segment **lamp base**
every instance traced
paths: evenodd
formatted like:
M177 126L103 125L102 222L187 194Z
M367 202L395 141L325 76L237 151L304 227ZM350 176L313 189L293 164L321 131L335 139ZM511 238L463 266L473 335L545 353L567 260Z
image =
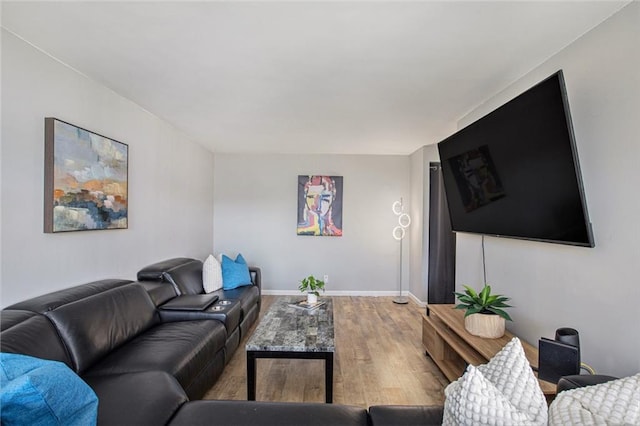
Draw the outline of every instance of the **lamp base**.
M407 304L408 302L408 298L404 296L400 296L393 299L393 303L400 304Z

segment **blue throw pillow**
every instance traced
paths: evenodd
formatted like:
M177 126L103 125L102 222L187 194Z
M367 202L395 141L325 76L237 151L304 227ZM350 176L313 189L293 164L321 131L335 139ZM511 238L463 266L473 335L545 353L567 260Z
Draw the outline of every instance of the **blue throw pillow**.
M64 363L55 361L46 360L18 354L0 353L0 389L1 425L95 425L97 421L98 398L92 389Z
M222 266L223 289L226 290L234 289L243 286L252 285L251 279L247 263L240 253L239 253L234 261L225 255L222 255L222 261L221 268Z

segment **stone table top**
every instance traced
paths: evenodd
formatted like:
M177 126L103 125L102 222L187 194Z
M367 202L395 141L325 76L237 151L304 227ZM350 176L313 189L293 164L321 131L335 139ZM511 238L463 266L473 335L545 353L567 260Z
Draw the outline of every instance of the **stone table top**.
M319 298L319 301L325 301L323 305L313 310L306 310L288 305L302 300L302 296L277 298L272 304L258 325L255 331L246 344L246 351L303 352L335 352L333 317L333 306L331 298Z

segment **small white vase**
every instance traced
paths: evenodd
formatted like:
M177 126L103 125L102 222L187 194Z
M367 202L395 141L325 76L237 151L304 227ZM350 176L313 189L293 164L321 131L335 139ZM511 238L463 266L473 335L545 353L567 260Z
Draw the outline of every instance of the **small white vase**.
M490 314L478 314L480 313L467 316L464 320L465 329L471 334L479 337L490 338L499 338L503 336L505 332L505 319L498 315Z
M307 293L307 303L312 304L313 304L317 303L318 299L318 297L316 294L312 293Z

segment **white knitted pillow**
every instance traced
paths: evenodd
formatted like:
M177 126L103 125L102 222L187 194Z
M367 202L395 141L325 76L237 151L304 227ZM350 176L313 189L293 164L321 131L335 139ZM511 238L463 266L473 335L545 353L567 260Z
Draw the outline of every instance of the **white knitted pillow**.
M549 425L640 425L640 374L596 385L564 391L557 396L549 408Z
M501 424L536 425L546 425L548 416L546 401L527 359L519 339L514 338L486 364L477 367L469 366L463 376L445 388L445 400L443 424L450 425L497 425Z
M205 293L210 293L217 290L221 289L223 285L221 264L218 261L213 255L209 255L203 264L203 286Z
M454 391L445 392L446 398L443 425L529 425L533 424L525 413L521 412L488 380L484 376L476 367L469 365L463 377L455 382Z
M486 364L478 366L483 375L522 412L526 412L535 424L546 424L548 417L548 408L546 399L535 376L519 339L515 337Z

